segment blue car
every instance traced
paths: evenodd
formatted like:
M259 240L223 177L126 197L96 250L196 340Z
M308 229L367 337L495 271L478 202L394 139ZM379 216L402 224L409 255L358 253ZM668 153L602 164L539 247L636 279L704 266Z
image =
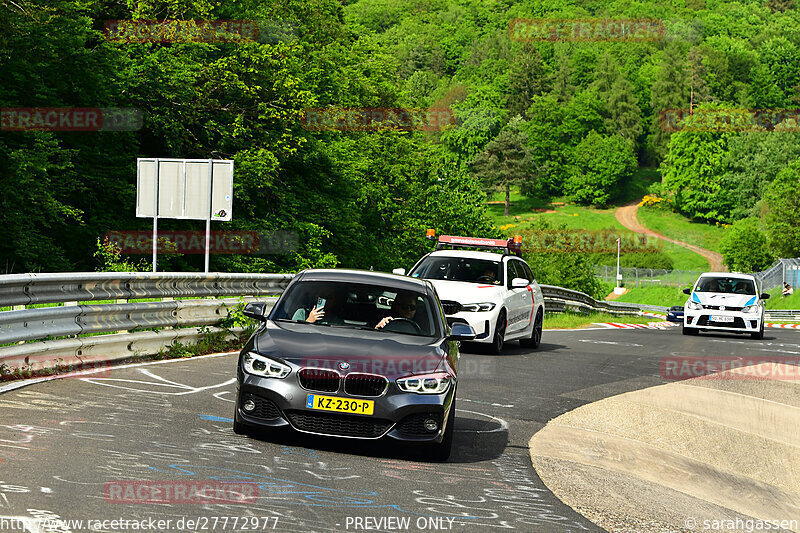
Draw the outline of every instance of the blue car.
M673 306L669 308L667 315L667 321L678 323L683 323L684 319L684 306Z

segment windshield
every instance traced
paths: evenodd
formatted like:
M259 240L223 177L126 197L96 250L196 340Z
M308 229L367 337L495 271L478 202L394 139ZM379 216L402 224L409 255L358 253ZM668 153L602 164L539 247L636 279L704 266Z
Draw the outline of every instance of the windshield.
M752 295L756 295L755 285L753 280L730 277L703 277L698 281L695 292L708 292L732 294Z
M300 281L289 288L270 315L270 320L286 320L324 326L372 330L421 336L434 336L439 334L432 299L422 292L400 290L396 288L367 284L359 284L329 281Z
M501 285L503 281L503 275L502 262L490 260L459 257L428 256L409 274L413 277L435 280L444 280Z

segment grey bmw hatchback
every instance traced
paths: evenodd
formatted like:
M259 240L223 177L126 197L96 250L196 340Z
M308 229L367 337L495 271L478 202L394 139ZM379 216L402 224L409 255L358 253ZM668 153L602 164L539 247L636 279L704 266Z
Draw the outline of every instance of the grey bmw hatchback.
M241 350L238 362L234 432L247 435L257 428L261 434L288 429L302 433L349 439L390 439L429 446L431 459L447 460L452 447L459 352L459 341L472 340L476 334L469 325L456 323L449 327L434 288L428 281L369 271L331 269L303 271L295 276L269 313L265 303L253 302L245 306L245 315L263 322Z

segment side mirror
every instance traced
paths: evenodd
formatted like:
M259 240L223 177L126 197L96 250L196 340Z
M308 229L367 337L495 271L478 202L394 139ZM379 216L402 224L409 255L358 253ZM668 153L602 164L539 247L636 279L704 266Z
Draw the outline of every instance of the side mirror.
M396 268L392 270L392 273L399 275L405 275L406 273L405 269L403 268Z
M452 325L450 333L447 340L460 341L467 341L474 340L477 334L474 330L470 325L458 322Z
M514 278L512 281L512 288L523 288L527 287L530 283L528 279L522 278Z
M768 299L770 298L770 294L766 293L762 293L760 296L761 299L764 300Z
M690 288L686 288L681 291L685 294L689 295L691 294L691 290Z
M266 303L264 302L251 302L246 304L242 312L247 317L261 321L265 321Z

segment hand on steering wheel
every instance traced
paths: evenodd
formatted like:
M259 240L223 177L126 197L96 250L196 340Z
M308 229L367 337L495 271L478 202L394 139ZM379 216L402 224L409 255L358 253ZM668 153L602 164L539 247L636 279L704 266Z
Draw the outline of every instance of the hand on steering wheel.
M413 326L416 334L421 334L422 331L420 325L415 321L411 319L402 317L394 318L388 317L391 322L405 323L409 323Z

